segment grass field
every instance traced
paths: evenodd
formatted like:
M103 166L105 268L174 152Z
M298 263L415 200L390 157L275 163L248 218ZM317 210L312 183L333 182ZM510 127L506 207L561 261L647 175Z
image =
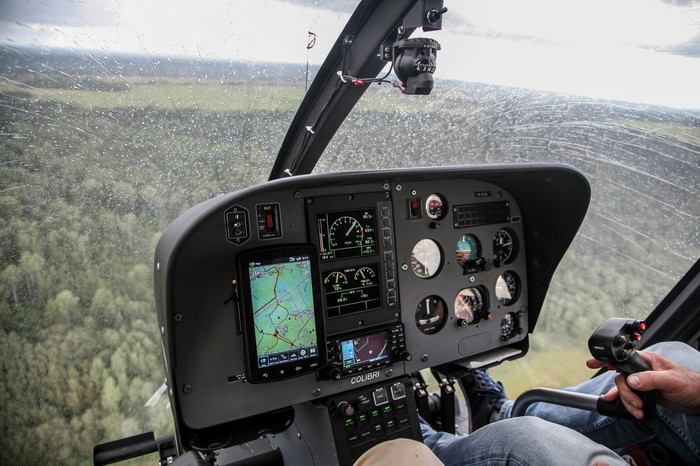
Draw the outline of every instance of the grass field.
M173 110L194 110L216 112L291 110L296 109L304 96L292 86L263 84L257 85L234 84L222 85L220 81L204 80L197 82L169 79L158 80L137 78L123 78L123 90L105 92L97 90L53 88L32 88L8 82L0 82L0 92L5 93L12 92L26 94L31 101L49 100L85 108L104 109L127 108L144 108L148 107ZM104 84L120 84L109 78Z
M34 87L15 81L0 81L0 94L22 95L32 101L52 101L92 109L141 108L148 107L173 110L193 110L224 113L240 111L279 111L296 110L304 96L298 86L261 81L256 84L246 84L210 79L159 78L136 76L119 77L108 76L91 79L90 83L113 88L109 91L93 89L83 86L78 82L68 82L62 87ZM428 112L432 110L449 111L451 106L445 106L445 99L455 98L461 102L461 96L444 97L440 99L423 96L406 96L389 84L369 88L370 98L360 99L356 111L384 111L388 110L405 113ZM464 105L458 105L459 113L465 113Z
M587 350L582 346L576 346L566 347L553 345L548 347L532 350L523 358L514 361L510 361L493 368L489 372L494 380L500 380L504 385L510 398L515 398L525 390L536 387L561 388L576 385L594 375L595 371L587 368L585 362L590 356ZM539 334L532 337L544 346L548 342L556 341L556 335ZM585 346L585 341L580 342Z
M511 361L506 361L487 370L489 374L495 381L499 381L503 384L509 398L514 399L528 389L539 387L559 389L576 385L594 376L596 372L586 367L585 362L590 356L585 346L586 342L582 340L579 345L571 345L551 344L558 340L557 336L545 333L540 333L530 337L535 348L529 351L525 357ZM423 376L429 381L429 392L439 392L438 383L432 379L429 371L423 371Z

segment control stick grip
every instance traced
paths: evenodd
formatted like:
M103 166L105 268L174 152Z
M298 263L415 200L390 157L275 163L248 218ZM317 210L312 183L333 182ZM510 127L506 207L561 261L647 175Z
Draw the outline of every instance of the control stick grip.
M644 321L616 318L612 318L604 322L592 335L589 339L588 344L591 355L596 359L610 364L626 377L635 373L651 370L651 366L637 353L635 342L639 340L647 327ZM619 398L613 402L607 402L600 397L597 404L598 410L601 414L621 416L625 413L629 415ZM652 391L644 392L633 390L643 401L643 420L648 420L652 418L655 412L656 392Z
M612 364L615 368L626 376L639 372L648 371L652 369L648 364L639 354L636 350L635 350L630 352L630 353L626 360L614 363Z

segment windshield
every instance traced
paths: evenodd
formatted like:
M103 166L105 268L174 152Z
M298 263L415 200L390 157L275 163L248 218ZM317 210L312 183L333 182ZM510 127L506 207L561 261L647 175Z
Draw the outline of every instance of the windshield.
M437 40L442 47L437 53L434 89L429 96L405 96L390 85L372 86L352 112L316 167L317 172L399 167L526 162L560 162L580 168L592 185L592 200L586 220L556 274L532 340L534 352L521 363L531 365L512 381L519 387L543 385L542 373L553 384L573 383L588 375L584 366L566 382L550 374L562 371L550 363L562 343L582 359L587 356L586 339L605 318L619 315L644 319L700 256L700 209L697 202L700 183L700 92L700 8L694 2L560 2L546 0L533 2L503 1L447 2L442 31L413 34Z
M64 1L7 1L0 3L0 337L0 464L90 464L93 445L154 429L157 436L174 432L168 400L162 389L164 378L152 286L152 264L155 245L164 228L186 209L209 198L266 180L287 128L316 71L355 7L353 2L271 1L258 2L226 1L186 2L120 0L101 2Z

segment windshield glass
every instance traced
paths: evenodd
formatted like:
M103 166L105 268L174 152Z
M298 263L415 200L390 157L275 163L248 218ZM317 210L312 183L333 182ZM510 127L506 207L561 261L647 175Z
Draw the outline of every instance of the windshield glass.
M353 11L355 2L223 1L187 2L120 0L102 2L13 0L0 2L0 356L0 464L90 464L93 445L154 429L157 436L174 432L167 396L162 396L164 380L152 286L152 262L156 242L167 225L189 207L214 196L265 181L292 117L317 69Z
M418 30L411 36L432 38L439 42L433 92L428 96L406 96L390 85L372 85L347 119L316 167L317 172L401 167L528 162L555 162L573 165L586 174L593 191L587 218L555 275L532 341L533 352L521 362L529 367L509 379L509 396L528 386L564 386L590 376L582 362L587 356L586 339L607 316L645 318L700 255L700 208L697 203L700 180L700 11L696 2L636 1L616 2L476 1L447 1L442 30L428 33ZM581 361L574 371L558 359L562 344Z

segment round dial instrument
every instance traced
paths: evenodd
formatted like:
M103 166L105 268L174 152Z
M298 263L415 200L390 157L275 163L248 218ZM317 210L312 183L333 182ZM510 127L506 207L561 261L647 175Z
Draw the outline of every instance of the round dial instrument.
M363 245L364 231L359 221L352 217L346 215L335 220L330 227L329 232L330 239L330 244L334 249L350 247L359 247Z
M461 324L466 325L471 323L474 321L479 319L486 306L484 300L482 291L476 287L471 287L460 290L455 299L455 314Z
M447 319L447 307L445 302L441 297L434 295L430 295L420 301L416 308L415 315L415 321L418 328L423 334L432 334L436 333L442 329Z
M520 280L516 273L512 271L507 271L498 276L496 283L495 292L496 297L500 303L507 306L512 304L519 298L520 292Z
M434 220L441 220L446 216L447 212L447 202L444 197L440 194L435 193L428 196L425 205L426 213L428 217Z
M473 234L464 234L458 240L456 246L456 252L455 252L458 263L463 266L475 261L480 257L480 248L478 239Z
M515 234L511 229L504 228L497 231L493 239L494 265L498 267L502 265L511 263L517 255L517 238Z
M438 272L442 263L442 253L440 248L436 242L430 239L421 239L414 247L411 254L410 262L412 270L418 277L426 279L435 276Z

